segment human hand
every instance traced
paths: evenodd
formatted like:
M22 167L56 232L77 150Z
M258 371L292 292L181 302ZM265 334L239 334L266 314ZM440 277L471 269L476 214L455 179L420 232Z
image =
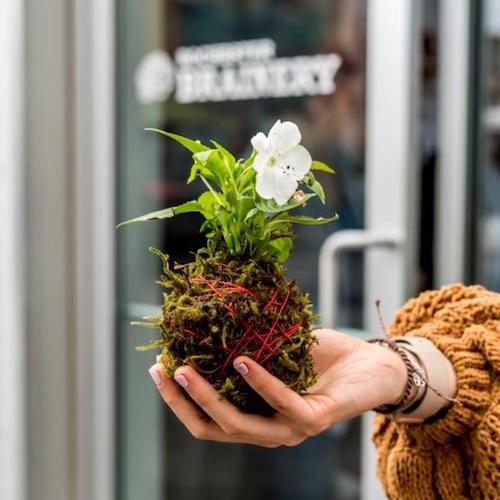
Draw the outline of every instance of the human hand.
M212 386L190 366L180 367L175 373L174 379L168 378L161 364L152 365L150 372L164 400L193 436L199 439L236 443L245 443L267 447L292 446L299 444L309 437L321 433L336 423L353 417L382 404L396 403L402 394L407 378L407 369L400 356L385 347L367 343L354 337L331 330L322 329L314 332L318 340L311 352L318 377L316 384L309 389L306 395L299 395L248 357L240 356L234 360L234 366L250 386L264 398L277 412L272 416L268 417L243 413L226 400L220 397ZM179 385L183 387L192 399L212 420L207 419L191 401L181 391Z

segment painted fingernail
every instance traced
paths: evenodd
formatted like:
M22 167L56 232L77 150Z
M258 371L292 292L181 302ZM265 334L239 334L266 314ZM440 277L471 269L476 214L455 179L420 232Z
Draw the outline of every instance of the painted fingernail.
M242 376L246 376L249 372L247 365L243 363L240 363L236 365L235 368Z
M153 367L149 369L149 373L156 386L160 386L162 382L162 378L160 372L159 374L158 370Z
M183 388L186 389L188 386L188 381L184 375L180 374L174 376L175 381Z

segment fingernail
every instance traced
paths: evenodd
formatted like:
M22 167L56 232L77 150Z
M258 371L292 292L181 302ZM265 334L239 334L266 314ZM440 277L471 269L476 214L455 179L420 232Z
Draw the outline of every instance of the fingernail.
M235 368L242 376L246 376L249 372L249 370L246 364L242 363L239 363L239 364L235 366Z
M175 381L183 388L186 389L188 386L188 381L184 375L180 374L174 376Z
M149 373L156 386L160 386L162 382L162 378L161 375L158 371L158 370L153 367L152 367L149 369Z

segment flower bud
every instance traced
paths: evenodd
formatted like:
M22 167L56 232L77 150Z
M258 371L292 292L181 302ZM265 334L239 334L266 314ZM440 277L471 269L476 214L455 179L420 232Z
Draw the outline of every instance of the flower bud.
M305 193L301 190L297 190L293 195L293 199L295 202L299 202L303 201L305 197Z

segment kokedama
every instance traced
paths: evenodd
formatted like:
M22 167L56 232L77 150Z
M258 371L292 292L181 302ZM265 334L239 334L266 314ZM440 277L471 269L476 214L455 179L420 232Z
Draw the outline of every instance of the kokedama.
M319 170L334 174L332 169L323 163L312 160L308 151L301 144L301 134L296 124L277 120L267 136L261 132L252 138L253 152L247 160L237 159L214 140L211 147L181 136L155 129L149 129L175 139L192 153L193 163L187 183L200 179L207 188L197 199L136 218L118 225L167 218L190 212L198 212L205 218L200 230L206 235L206 247L199 249L191 262L182 265L170 263L167 255L154 248L149 249L163 260L163 274L158 282L164 288L162 314L158 317L149 317L136 324L160 330L161 338L142 349L158 348L162 350L161 361L170 377L183 364L190 364L211 383L219 393L245 412L268 414L273 412L265 401L251 389L233 368L232 361L241 354L253 358L298 393L304 393L316 380L310 351L315 340L311 333L312 307L307 294L300 292L295 282L288 282L283 264L288 258L293 246L293 224L316 225L336 220L337 214L327 218L313 218L303 215L290 214L293 210L304 207L310 198L317 197L325 204L324 190L311 171Z

